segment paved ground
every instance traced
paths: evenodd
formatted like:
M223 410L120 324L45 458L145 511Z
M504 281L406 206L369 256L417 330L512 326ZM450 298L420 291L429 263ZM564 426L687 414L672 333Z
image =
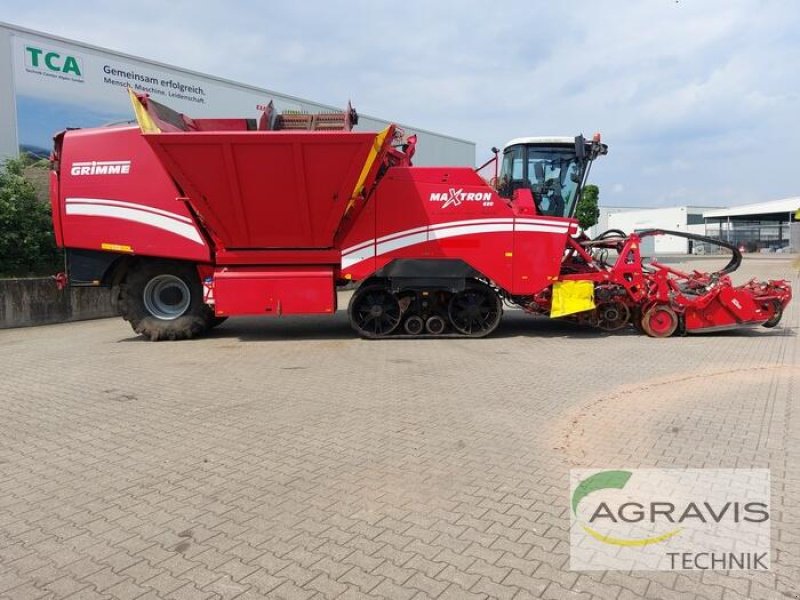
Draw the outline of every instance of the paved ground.
M798 331L800 313L795 302L781 328L662 340L631 335L607 335L509 312L496 335L488 340L405 340L369 342L353 338L342 313L331 319L227 322L211 338L179 343L148 343L133 336L126 323L116 319L0 332L0 598L357 598L367 596L393 598L796 598L800 597L800 375ZM768 573L663 573L573 572L568 569L568 469L574 467L770 467L773 487L773 570ZM745 263L744 275L793 276L789 261L759 260Z

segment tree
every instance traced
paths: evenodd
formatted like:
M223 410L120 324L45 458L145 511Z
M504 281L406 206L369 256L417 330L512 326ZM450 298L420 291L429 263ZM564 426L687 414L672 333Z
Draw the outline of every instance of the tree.
M25 176L26 169L45 169L46 165L32 165L28 158L7 159L0 168L0 275L9 276L19 276L49 274L59 270L60 262L60 254L55 244L49 204L37 197L36 188Z
M576 217L581 228L585 230L590 228L598 222L600 212L598 204L599 202L599 189L597 185L589 184L582 189L581 195L576 208Z

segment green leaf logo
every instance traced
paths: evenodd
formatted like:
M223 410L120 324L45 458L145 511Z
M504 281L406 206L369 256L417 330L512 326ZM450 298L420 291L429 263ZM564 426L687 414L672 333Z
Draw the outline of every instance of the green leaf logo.
M573 514L577 517L577 507L583 499L593 492L604 489L623 489L632 476L630 471L615 470L617 471L603 471L592 475L581 481L573 492L571 502ZM678 528L657 536L642 538L619 538L603 534L586 525L581 523L583 530L592 537L600 542L616 546L631 547L640 547L662 542L680 533L682 529Z
M593 475L581 481L574 491L572 497L572 508L573 512L577 517L577 507L582 499L593 492L603 489L623 489L632 475L630 471L623 471L604 471Z

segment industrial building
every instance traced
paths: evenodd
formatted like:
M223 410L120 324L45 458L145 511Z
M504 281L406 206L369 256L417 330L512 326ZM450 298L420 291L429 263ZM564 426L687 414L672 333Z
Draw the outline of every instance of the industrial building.
M594 237L610 229L618 229L627 233L653 229L666 229L696 234L722 240L734 244L745 252L800 252L800 196L784 199L724 208L718 207L682 206L655 208L601 206L597 224L587 231L587 235ZM642 252L647 256L662 254L699 254L716 250L700 243L674 236L646 237L642 244Z
M628 206L624 207L608 206L599 206L599 211L597 224L588 229L586 233L588 236L593 238L610 229L609 222L609 216L613 214L638 210L642 210L646 207L632 207Z
M48 156L53 134L68 127L89 127L130 120L132 115L127 88L150 94L152 98L192 117L258 117L260 107L272 100L278 110L295 110L314 113L343 110L348 98L343 98L340 106L332 106L212 76L86 44L0 22L0 158L17 155L21 151L41 156ZM398 123L406 134L417 134L419 141L414 162L418 165L475 165L475 146L472 142ZM390 120L362 115L357 129L364 131L382 130ZM354 104L358 108L358 90L353 90Z
M704 213L706 235L728 241L742 247L747 251L787 251L800 252L800 221L797 216L800 209L800 196L785 199L711 210Z
M674 207L643 209L633 209L615 212L608 215L608 228L621 230L627 233L651 229L662 229L705 235L704 212L713 209L709 207L687 206L676 206ZM674 236L654 236L643 239L641 250L644 256L651 256L655 254L685 254L694 252L694 245L692 241L685 238Z

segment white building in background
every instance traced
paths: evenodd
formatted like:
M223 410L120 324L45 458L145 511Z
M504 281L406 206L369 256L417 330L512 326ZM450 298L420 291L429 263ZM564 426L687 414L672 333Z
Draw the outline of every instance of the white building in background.
M626 209L608 214L608 226L604 229L618 229L628 233L632 233L650 229L662 229L702 235L705 235L705 224L703 216L706 211L719 209L716 207L677 206L673 207L644 209ZM666 235L647 237L643 239L641 248L643 255L650 256L657 254L683 254L692 253L694 245L691 240L675 236Z
M609 216L613 214L624 212L643 210L643 207L625 207L599 206L599 214L597 224L586 230L587 235L592 238L596 237L602 233L610 229L609 222Z
M705 211L704 216L707 235L728 241L744 248L748 251L785 251L800 252L800 196L783 199Z
M587 230L587 235L594 237L610 229L618 229L626 233L638 232L648 229L658 229L671 230L701 235L732 243L748 252L800 252L800 196L784 199L724 208L716 207L682 206L659 208L601 207L598 224ZM646 237L641 246L645 255L699 253L709 250L689 240L674 236Z
M150 94L155 100L192 117L258 117L258 106L273 100L277 110L290 109L311 112L342 111L348 99L342 97L340 106L331 106L181 68L0 22L0 159L23 152L46 157L50 152L52 134L69 127L90 127L133 119L127 88ZM414 163L421 166L445 165L474 166L476 143L398 123L406 134L417 134L419 141ZM357 130L378 131L389 125L387 120L361 115ZM353 90L354 105L358 108L358 90ZM259 65L258 59L253 59L254 69Z

